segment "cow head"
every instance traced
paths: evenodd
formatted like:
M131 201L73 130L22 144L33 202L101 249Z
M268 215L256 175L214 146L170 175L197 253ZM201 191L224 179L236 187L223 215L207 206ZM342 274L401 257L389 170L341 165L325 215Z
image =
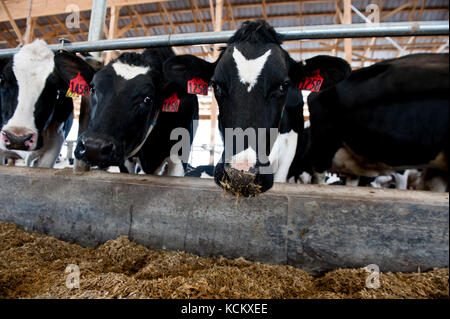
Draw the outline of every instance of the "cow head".
M293 126L282 116L288 113L302 123L302 113L303 101L301 93L298 89L300 83L319 74L323 80L321 89L327 89L350 74L350 67L344 60L323 55L297 64L281 46L281 38L270 25L263 21L246 21L229 41L216 62L210 63L190 55L173 57L166 62L164 70L170 78L184 84L192 78L199 77L212 85L219 108L219 128L224 142L225 150L219 163L215 169L215 182L235 194L248 196L271 189L274 179L281 182L279 171L287 171L286 167L280 167L279 163L284 162L284 166L288 162L280 157L289 157L292 162L299 135L304 124Z
M24 46L12 58L2 62L3 66L0 65L0 94L2 116L2 121L0 141L0 149L7 150L20 150L31 151L41 148L43 143L43 133L53 119L63 123L72 111L73 107L70 100L65 96L71 76L69 66L61 64L59 60L60 56L70 55L74 59L81 59L66 52L53 53L42 40L37 40ZM89 74L84 74L85 78L89 78Z
M171 48L162 48L160 49L148 49L141 53L124 53L97 72L91 82L91 116L89 129L80 136L75 151L75 157L93 166L104 168L111 166L121 166L125 160L136 153L145 141L148 134L158 108L162 103L162 92L165 88L162 72L162 65L165 59L173 55Z

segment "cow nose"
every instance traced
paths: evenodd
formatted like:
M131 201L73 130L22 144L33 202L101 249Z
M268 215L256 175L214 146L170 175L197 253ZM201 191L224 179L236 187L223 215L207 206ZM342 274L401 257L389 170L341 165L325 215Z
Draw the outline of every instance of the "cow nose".
M3 143L7 149L15 150L19 150L30 151L35 149L37 142L37 134L33 132L26 130L22 130L18 131L8 130L5 129L1 131L1 139Z
M111 142L106 142L100 146L100 150L101 154L105 156L109 156L113 153L114 149L114 144Z
M75 156L77 159L85 161L91 165L103 167L110 166L110 163L116 160L116 146L114 142L106 140L101 138L89 137L80 137L75 150Z

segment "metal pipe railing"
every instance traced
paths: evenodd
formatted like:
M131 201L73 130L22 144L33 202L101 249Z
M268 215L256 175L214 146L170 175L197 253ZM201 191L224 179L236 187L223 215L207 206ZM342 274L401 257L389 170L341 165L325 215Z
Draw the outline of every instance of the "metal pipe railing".
M416 36L449 35L449 26L448 21L427 21L425 22L410 22L380 23L379 25L367 24L335 25L329 25L298 27L290 27L276 28L276 31L281 35L283 40L320 39L349 38L400 36ZM74 52L91 52L109 50L119 50L166 46L196 45L205 44L226 43L235 31L224 31L220 32L185 33L156 36L127 38L107 40L89 41L49 45L50 49L55 51L63 48L66 50ZM9 49L0 50L0 57L9 56L18 52L19 48Z

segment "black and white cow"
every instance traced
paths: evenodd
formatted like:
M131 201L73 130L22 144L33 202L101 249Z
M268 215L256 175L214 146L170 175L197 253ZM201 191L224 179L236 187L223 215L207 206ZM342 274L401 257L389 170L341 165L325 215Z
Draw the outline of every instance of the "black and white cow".
M389 175L397 171L409 168L421 168L428 167L440 170L448 177L449 142L449 54L415 54L381 62L368 67L353 71L350 77L327 90L312 94L308 97L311 131L309 146L304 158L317 172L329 171L362 176L374 177L380 175Z
M91 82L91 115L89 129L79 136L78 142L75 151L75 157L84 161L92 166L103 168L111 166L119 166L122 172L135 172L134 168L130 164L136 156L139 160L139 165L144 172L150 174L160 174L164 172L172 176L184 176L184 166L180 159L181 154L171 154L171 149L178 141L178 136L171 136L173 130L179 128L188 134L188 149L183 149L183 158L187 160L192 142L193 120L198 119L198 104L196 96L187 93L186 89L166 80L162 71L163 62L168 58L174 55L170 48L146 49L141 53L124 53L97 72Z
M65 96L70 79L74 77L71 67L71 63L66 63L80 59L72 54L65 52L52 52L43 40L36 40L32 43L24 46L11 58L3 60L0 72L1 127L0 150L6 153L6 157L19 156L24 159L26 164L41 167L53 167L65 138L71 126L73 117L73 106L72 99ZM82 74L89 79L89 71Z
M259 187L261 193L272 187L274 181L286 182L288 171L295 154L298 140L302 136L303 124L303 99L301 93L297 88L306 77L319 72L323 79L322 90L330 87L350 74L350 67L343 59L326 56L319 56L300 63L295 62L281 46L281 38L271 26L264 21L246 21L229 41L216 62L211 63L190 55L178 56L166 61L164 71L166 75L183 86L191 79L198 77L211 84L219 106L219 127L225 147L221 162L215 167L215 180L218 185L228 184L233 188L236 180L233 176L239 176L239 171L254 177L248 181ZM237 138L233 137L227 140L227 129L236 133L241 129L244 133L253 131L255 135L244 135L242 145L238 146ZM276 133L270 140L271 131ZM241 193L245 196L254 195Z

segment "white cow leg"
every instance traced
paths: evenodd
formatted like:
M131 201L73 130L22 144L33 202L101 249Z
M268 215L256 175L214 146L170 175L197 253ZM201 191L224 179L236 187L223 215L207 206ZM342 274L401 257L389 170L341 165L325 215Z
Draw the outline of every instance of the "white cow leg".
M393 174L395 181L396 185L396 189L400 189L405 190L407 189L408 179L408 170L406 170L403 174L397 173L397 172Z
M130 174L136 174L136 171L137 163L135 159L126 159L124 163L124 165L127 169Z
M305 172L303 172L299 177L299 181L303 184L312 184L312 178L313 178L309 173Z
M185 173L181 159L178 160L180 161L174 162L172 161L169 156L168 160L167 173L168 176L184 176L185 174Z
M358 186L359 182L359 177L353 178L351 176L347 176L346 181L346 186L349 186L354 187Z

